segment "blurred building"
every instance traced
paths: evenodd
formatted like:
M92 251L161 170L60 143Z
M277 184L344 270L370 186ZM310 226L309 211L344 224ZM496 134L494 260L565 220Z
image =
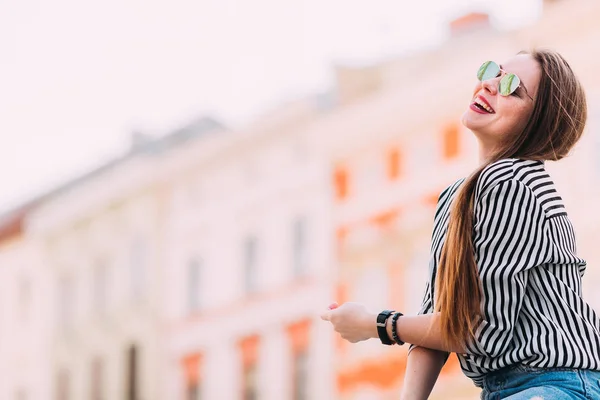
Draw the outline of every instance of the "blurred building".
M51 290L38 293L48 311L38 323L42 323L44 329L32 330L28 334L44 339L47 345L41 353L50 357L38 360L45 379L50 381L43 392L28 398L51 399L159 399L163 381L156 378L164 374L163 303L163 288L161 275L164 271L164 194L161 190L160 158L171 149L199 136L222 128L213 121L201 120L186 129L178 131L161 140L150 140L139 135L133 137L131 149L126 155L59 188L43 197L26 215L25 240L37 244L38 256L43 262L36 264L35 275L45 276Z
M458 123L475 90L477 67L487 59L501 60L532 46L549 46L563 53L585 85L589 103L589 129L571 158L549 166L578 233L579 253L590 262L583 293L600 310L600 292L592 290L600 281L598 245L600 218L594 208L600 196L600 86L598 57L600 2L545 1L546 9L540 22L514 32L494 31L486 14L468 14L451 23L452 37L441 47L362 67L337 66L335 91L282 105L241 129L231 131L205 117L158 140L135 134L130 153L0 219L0 364L0 398L13 399L262 399L394 399L399 395L406 363L406 347L386 347L375 340L352 345L340 339L318 316L330 302L359 301L373 310L392 308L411 314L419 309L428 270L428 252L435 205L439 192L477 166L477 148L473 137ZM431 398L476 399L479 391L462 374L454 357L449 358Z
M52 311L51 305L47 300L49 295L51 274L43 268L43 260L39 242L25 233L26 217L35 204L29 203L0 218L0 370L2 374L0 381L0 399L44 399L49 391L51 383L48 371L50 360L49 344L51 338L49 320L49 315Z
M46 299L53 307L50 324L52 338L50 346L51 360L46 369L52 380L52 388L45 398L60 399L92 398L97 399L121 398L126 399L154 399L161 383L154 378L161 372L160 333L158 321L160 308L159 284L160 246L160 198L156 185L152 184L153 170L152 160L134 153L84 177L50 197L29 216L29 234L41 243L45 268L51 274L52 294Z
M241 131L200 141L171 152L161 168L169 179L165 187L167 224L165 228L166 267L165 276L167 351L166 398L197 399L324 399L333 397L330 342L332 335L318 318L318 312L331 301L331 227L328 167L318 155L318 140L306 128L327 106L327 97L319 96L280 107Z

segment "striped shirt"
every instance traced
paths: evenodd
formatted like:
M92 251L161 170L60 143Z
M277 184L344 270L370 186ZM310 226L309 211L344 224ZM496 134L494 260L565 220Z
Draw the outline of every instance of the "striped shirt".
M473 236L475 255L483 290L482 305L483 319L474 338L467 346L467 354L458 355L463 372L478 386L482 385L483 377L488 373L519 362L532 367L561 367L600 370L600 321L594 310L581 297L581 281L587 263L577 256L574 231L563 203L541 161L506 159L490 164L480 175L475 189L474 224ZM435 214L431 248L430 273L420 314L432 313L434 309L436 272L446 235L451 204L464 178L444 190L439 197Z

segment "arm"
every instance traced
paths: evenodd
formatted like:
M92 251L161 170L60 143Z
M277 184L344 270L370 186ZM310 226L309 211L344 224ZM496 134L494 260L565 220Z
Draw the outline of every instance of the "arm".
M347 302L320 315L323 320L331 322L335 330L345 339L353 343L373 338L378 338L376 322L377 315L368 311L364 305L352 302ZM396 323L398 336L404 342L431 349L447 352L465 353L465 349L459 345L446 346L442 341L440 325L438 317L439 313L400 317ZM386 328L391 339L391 318L389 318Z
M403 316L398 319L396 323L396 330L400 340L417 346L439 351L446 353L451 352L463 354L466 352L463 346L456 344L448 346L442 342L442 338L439 319L439 312L432 314L428 314L412 316ZM392 338L392 326L390 317L387 324L386 329L389 337Z
M409 352L406 370L401 395L401 400L419 400L428 398L434 386L440 372L447 358L448 353L419 347L415 347Z
M437 314L428 314L415 316L403 316L396 323L400 339L409 343L417 343L425 347L416 347L409 350L407 365L401 398L403 400L414 400L427 399L448 356L448 352L430 349L426 346L443 348L440 335ZM378 338L376 323L376 314L369 313L363 304L349 302L339 306L335 303L329 307L330 311L322 314L321 318L332 323L341 336L351 342L356 342L372 338ZM392 338L390 317L386 327L389 337Z

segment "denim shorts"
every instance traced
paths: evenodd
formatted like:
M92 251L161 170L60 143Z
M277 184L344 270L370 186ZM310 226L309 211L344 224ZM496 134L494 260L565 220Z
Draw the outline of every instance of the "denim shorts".
M600 400L600 371L562 368L535 368L520 364L487 374L484 379L481 400L550 400L566 400L570 399L595 400Z

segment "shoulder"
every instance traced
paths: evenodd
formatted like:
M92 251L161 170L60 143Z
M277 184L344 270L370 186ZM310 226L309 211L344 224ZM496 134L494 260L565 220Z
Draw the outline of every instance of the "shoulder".
M442 190L437 199L436 208L438 210L448 207L452 201L461 185L467 179L462 178L457 180L448 186L443 190Z
M535 180L547 175L545 171L543 162L540 161L516 159L512 158L510 159L501 159L485 167L478 178L476 188L476 198L480 198L494 188L504 183L511 182L511 184L519 186L524 185L531 189L531 185Z
M543 161L513 159L504 159L491 164L484 169L478 178L475 195L475 200L478 205L483 202L489 203L493 200L495 205L510 203L515 206L519 205L524 206L528 204L533 205L547 218L559 215L566 215L566 210L561 197L557 191L553 181L547 172Z
M449 197L452 197L457 190L462 184L466 179L467 178L460 178L445 188L440 194L438 198L438 202L439 202Z
M504 182L511 181L514 177L514 168L513 170L514 159L502 159L490 164L483 169L477 180L475 195L476 198L481 198L487 193L495 187Z

